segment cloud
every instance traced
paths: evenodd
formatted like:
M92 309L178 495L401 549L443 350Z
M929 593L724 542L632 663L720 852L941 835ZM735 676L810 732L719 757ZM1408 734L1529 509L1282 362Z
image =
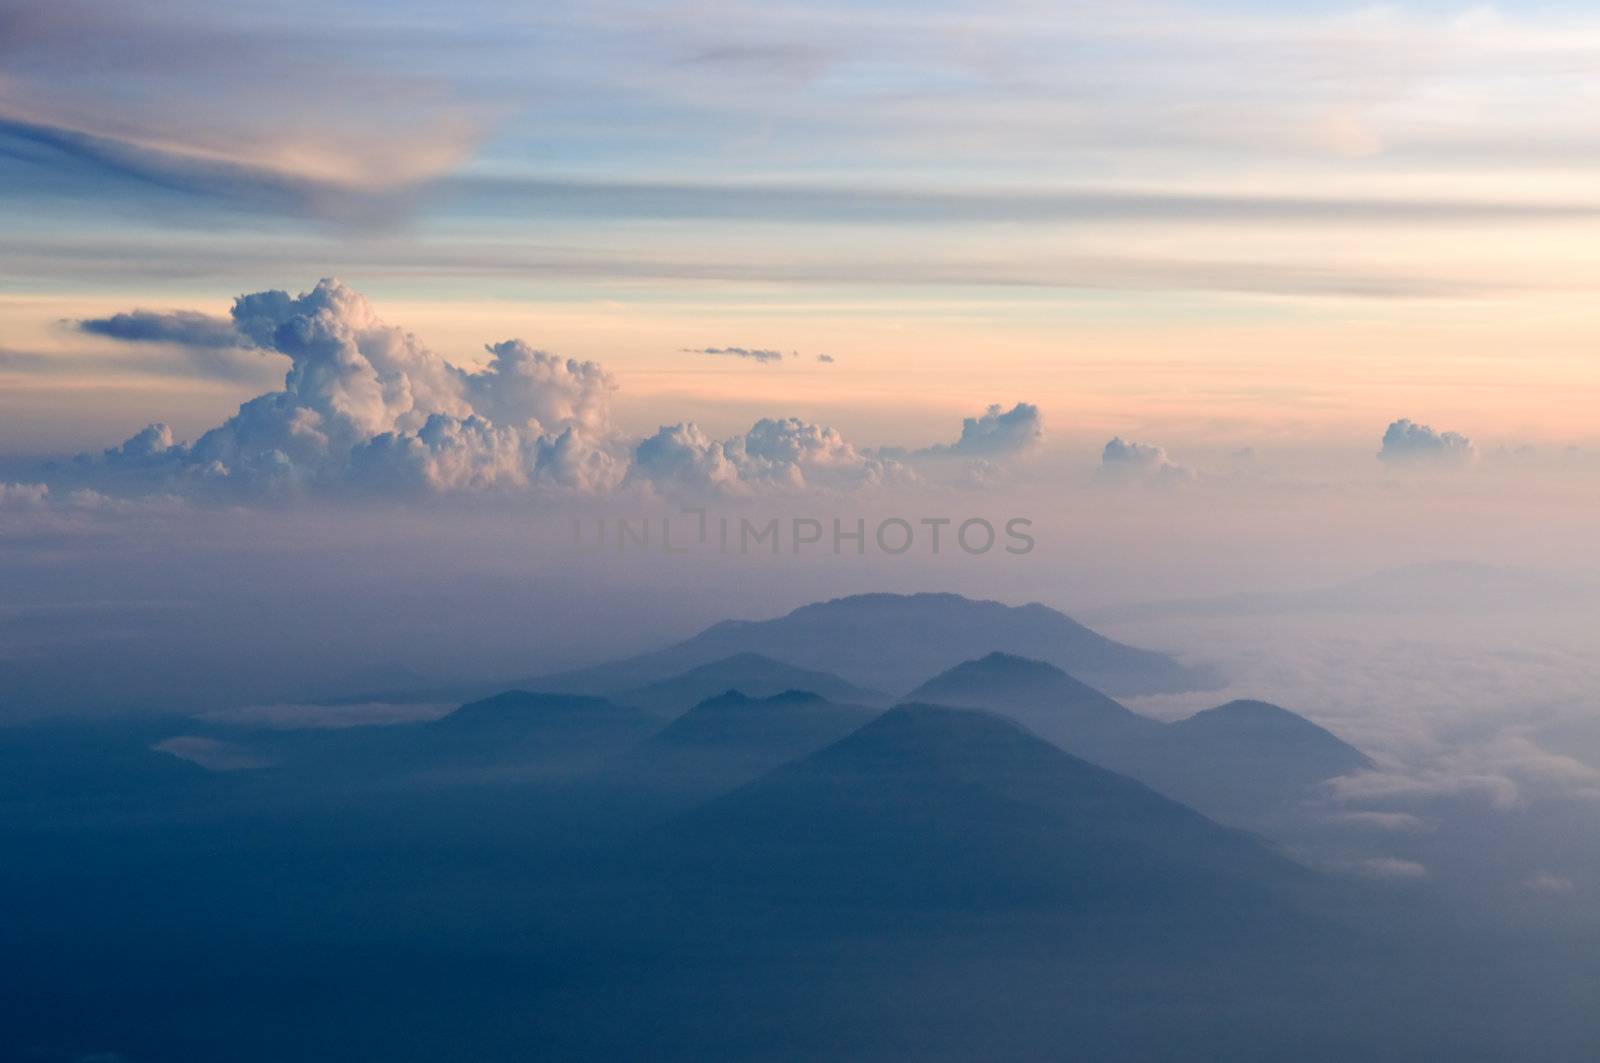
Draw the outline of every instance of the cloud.
M50 490L47 484L39 483L7 483L0 480L0 507L32 507L41 505L48 497Z
M1163 447L1122 440L1120 436L1108 441L1102 450L1099 474L1105 480L1115 482L1145 482L1163 484L1183 482L1195 478L1193 469L1172 462Z
M771 490L791 492L813 489L852 490L917 482L915 474L899 460L866 454L843 439L836 430L791 418L758 420L748 432L723 441L714 440L692 422L663 427L636 447L629 479L668 490L735 495Z
M236 298L226 326L239 343L289 359L282 387L243 402L235 414L190 442L180 441L167 423L151 423L121 444L78 459L73 470L95 484L186 492L241 494L347 489L370 493L551 492L601 494L626 487L717 495L818 490L847 491L918 482L915 473L896 457L859 450L834 429L793 418L764 418L731 439L713 439L691 421L665 426L642 440L630 439L612 422L610 402L618 383L600 364L557 356L514 338L485 346L489 361L480 368L460 368L429 350L412 333L384 322L362 294L335 279L325 279L299 296L272 289ZM995 448L1025 440L1038 410L1021 405L1010 414L968 419L959 446ZM221 320L181 313L113 316L140 336L177 335L201 320L206 337L222 334Z
M1426 877L1428 873L1425 865L1414 861L1391 857L1376 857L1359 861L1354 868L1356 872L1367 877L1382 880L1414 880Z
M817 354L816 359L819 363L832 364L836 362L836 358L828 354Z
M693 353L722 356L728 356L757 362L763 364L781 363L785 356L781 351L770 349L755 349L740 347L707 347L705 348L683 348L684 353Z
M1370 811L1354 811L1329 814L1326 818L1329 822L1360 827L1366 827L1386 832L1419 832L1429 829L1428 822L1413 814L1402 812Z
M928 456L948 455L978 457L1000 457L1021 455L1035 450L1043 441L1044 435L1040 408L1030 403L1018 402L1008 411L999 404L991 404L981 416L964 418L960 437L955 443L934 445L916 453Z
M1470 439L1456 432L1448 431L1441 433L1428 426L1415 423L1409 419L1403 418L1391 423L1386 430L1378 457L1385 462L1400 464L1428 464L1446 466L1457 466L1469 463L1476 457L1476 450Z
M92 0L43 5L0 0L0 19L14 42L0 90L0 157L19 160L27 169L6 175L111 195L137 193L198 198L231 207L353 220L387 217L409 205L410 192L454 168L486 133L486 111L442 87L436 75L391 56L368 62L351 31L327 20L280 25L270 34L228 17L186 17L181 10Z
M131 342L170 343L199 348L227 348L247 345L251 342L239 333L231 319L190 311L159 312L140 309L103 318L84 319L75 322L76 329L84 333Z
M480 370L458 368L424 347L411 333L383 322L363 295L336 280L326 279L298 297L276 289L239 296L231 311L231 328L245 342L291 359L282 389L245 401L234 416L188 445L175 442L167 425L155 424L89 462L120 470L141 469L255 486L311 486L344 483L373 487L409 486L437 490L524 488L542 479L554 486L596 487L621 478L605 448L613 443L608 402L616 382L596 364L557 357L514 339L488 346L489 364Z
M1576 889L1575 883L1568 877L1547 872L1541 872L1526 879L1522 885L1531 892L1544 896L1564 896L1573 894Z

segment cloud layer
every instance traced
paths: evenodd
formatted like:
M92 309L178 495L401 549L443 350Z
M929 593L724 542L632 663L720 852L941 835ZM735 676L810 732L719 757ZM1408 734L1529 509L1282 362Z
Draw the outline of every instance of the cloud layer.
M508 492L538 490L592 494L624 489L722 496L815 490L853 491L918 482L904 451L873 453L857 448L833 429L791 417L759 419L746 433L717 440L691 421L664 426L643 440L631 439L613 423L609 401L617 381L597 363L563 358L513 338L485 346L489 361L481 368L457 367L424 346L413 334L382 321L365 296L336 280L325 279L300 296L274 289L238 296L227 319L192 313L139 311L79 323L82 330L131 342L160 342L275 352L291 360L282 388L244 402L233 416L190 442L179 441L166 423L152 423L118 446L78 460L79 473L159 487L253 493L345 488L371 492ZM993 405L982 416L966 419L958 442L917 453L1006 457L1029 451L1043 438L1038 407L1021 402L1008 411ZM778 352L745 351L737 356L762 358Z

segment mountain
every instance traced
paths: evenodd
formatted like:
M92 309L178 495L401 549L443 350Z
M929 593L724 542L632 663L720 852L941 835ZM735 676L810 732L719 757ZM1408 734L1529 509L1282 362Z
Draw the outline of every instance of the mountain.
M1114 642L1040 603L1016 606L946 594L864 594L804 606L784 616L766 621L724 621L685 641L659 651L537 680L542 689L611 694L655 683L695 667L744 653L760 654L796 667L832 673L851 683L889 691L907 691L930 675L994 650L1052 663L1098 688L1117 694L1132 695L1214 688L1220 681L1209 669L1187 666L1167 655Z
M1322 727L1282 707L1259 701L1236 700L1165 726L1164 739L1122 759L1122 767L1173 797L1196 805L1229 822L1259 825L1276 815L1287 813L1325 780L1375 767L1369 757Z
M698 808L665 827L652 841L664 872L706 881L693 895L742 898L827 909L998 911L1036 907L1079 914L1112 910L1164 917L1223 906L1237 914L1258 910L1275 892L1309 875L1246 834L1230 830L1126 777L1073 757L1007 719L977 711L908 703L889 711L832 745Z
M680 803L703 798L739 786L787 762L810 755L871 721L880 711L866 706L836 703L811 692L794 690L764 698L753 698L732 690L695 706L648 741L627 752L603 769L624 779L629 786L657 789Z
M799 668L757 653L739 653L692 669L671 678L614 694L613 701L638 707L659 715L675 716L723 692L736 691L754 698L766 698L789 691L808 691L834 702L856 705L882 705L890 699L882 692L858 686L829 673Z
M997 652L955 666L919 686L907 698L912 701L990 710L1019 721L1035 733L1066 750L1094 761L1104 752L1157 739L1162 724L1132 712L1108 696L1047 663Z
M1170 724L1136 714L1107 696L1050 665L1003 654L992 654L954 667L923 684L912 695L913 700L988 710L1013 718L1066 751L1138 779L1165 794L1232 824L1259 826L1292 809L1324 780L1372 767L1369 758L1328 731L1285 708L1258 701L1235 701Z

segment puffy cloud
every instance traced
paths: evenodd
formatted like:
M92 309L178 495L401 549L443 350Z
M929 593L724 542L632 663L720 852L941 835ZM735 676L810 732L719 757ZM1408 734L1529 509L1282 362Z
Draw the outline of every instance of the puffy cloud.
M1193 479L1194 471L1171 461L1163 447L1124 440L1119 436L1105 444L1101 456L1100 475L1105 479L1115 481L1141 481L1159 483L1173 483Z
M485 370L464 377L474 410L498 423L514 425L540 432L547 426L558 429L574 426L589 432L605 432L609 416L609 394L617 388L614 378L596 363L565 359L533 348L522 341L513 339L485 347L493 358Z
M833 364L837 361L833 356L825 353L817 355L816 360L820 363L829 364Z
M665 426L635 449L631 480L671 489L728 494L744 494L759 490L797 491L813 488L845 490L915 482L915 475L898 460L867 455L848 442L834 429L791 418L758 420L747 433L722 441L712 440L694 423Z
M923 455L951 455L977 457L990 457L1019 455L1035 449L1042 443L1044 436L1040 408L1030 403L1019 402L1007 411L999 404L990 405L981 416L964 418L960 437L955 443L935 445L917 453Z
M1415 423L1403 417L1391 423L1386 430L1378 457L1385 462L1405 464L1461 465L1471 462L1476 457L1476 450L1470 439L1454 431L1437 432L1432 427Z
M738 493L745 488L737 468L729 456L725 445L710 438L695 424L691 422L662 427L653 435L640 442L634 452L630 479L668 488L729 493Z
M104 451L107 459L130 461L142 461L165 456L176 449L182 450L175 442L171 427L163 422L157 422L149 425L118 446Z
M598 365L557 357L512 339L487 347L491 360L482 370L459 369L424 347L411 333L383 322L363 294L329 278L302 295L270 290L239 296L232 307L230 328L239 342L286 355L291 360L282 389L249 399L233 416L188 446L175 442L167 425L152 425L98 459L110 466L172 469L238 485L305 486L343 482L372 487L409 487L432 490L524 489L537 480L584 489L610 485L621 477L610 454L609 395L616 383Z
M704 348L685 348L683 352L723 356L729 356L765 364L781 362L785 356L781 351L770 349L755 349L740 347L708 347Z
M74 323L80 332L130 342L169 343L198 348L229 348L247 345L251 341L239 332L231 319L190 311L159 312L140 309L100 318L83 319Z
M346 488L377 492L605 492L624 487L718 495L855 490L919 482L900 451L859 449L834 429L793 418L764 418L733 438L714 439L692 422L666 425L642 440L629 440L612 424L610 404L617 381L597 363L565 358L512 338L486 346L487 364L463 368L428 350L413 334L382 321L363 294L327 278L299 296L275 289L238 296L228 323L239 346L282 355L290 361L281 387L243 402L234 415L188 444L176 439L169 425L153 423L116 447L79 459L78 470L166 489L241 493ZM1020 403L1008 412L996 406L965 422L959 441L936 452L971 456L996 478L1000 470L980 454L998 456L1029 449L1040 437L1038 408ZM204 319L179 313L147 326L146 334L176 335L183 323Z

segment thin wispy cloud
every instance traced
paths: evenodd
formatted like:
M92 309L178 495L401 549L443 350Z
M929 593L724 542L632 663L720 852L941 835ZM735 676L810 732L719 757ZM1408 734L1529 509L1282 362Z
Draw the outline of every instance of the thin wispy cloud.
M784 352L773 349L732 346L725 347L684 348L682 353L689 353L729 357L764 364L773 364L782 362L785 357Z

